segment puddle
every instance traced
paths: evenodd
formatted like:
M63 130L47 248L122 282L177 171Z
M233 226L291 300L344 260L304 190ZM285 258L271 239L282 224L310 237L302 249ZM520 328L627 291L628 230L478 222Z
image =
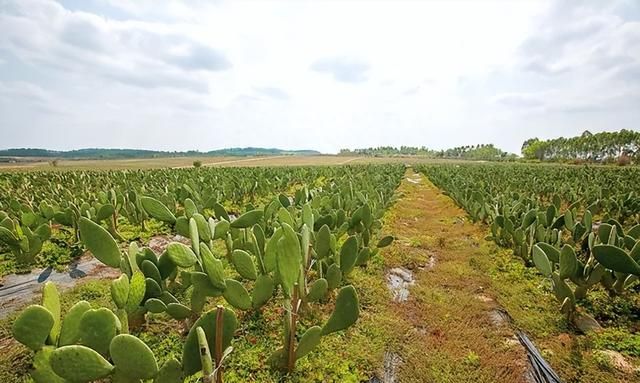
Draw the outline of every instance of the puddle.
M435 255L432 255L429 260L425 266L425 267L427 270L431 270L435 267L436 263L437 260Z
M393 296L392 298L394 302L406 302L409 296L409 287L415 284L414 276L412 271L403 267L397 267L389 270L386 276L387 281L387 285ZM376 376L370 379L368 383L394 383L399 382L397 375L399 367L403 361L399 354L387 350L384 355L382 374L381 378ZM431 266L427 265L429 267L435 266L435 257L431 257L429 261ZM417 331L427 331L424 329L417 329Z
M3 280L4 286L0 287L0 300L2 304L0 308L0 320L13 312L41 295L42 284L47 281L51 281L55 283L59 290L66 290L76 285L78 279L86 280L91 279L115 278L120 274L120 270L109 267L99 261L89 254L85 254L80 258L71 263L66 271L62 272L57 272L51 268L41 269L36 269L27 274L13 274L5 276Z
M573 319L573 323L583 334L587 334L593 332L598 332L603 330L603 329L596 320L592 317L584 313L577 313Z
M510 318L508 314L503 310L499 309L494 309L489 312L488 317L489 315L489 320L493 326L497 327L506 326L510 324Z
M618 352L610 350L599 350L594 351L610 363L608 364L616 370L626 374L640 373L640 368L636 367L627 360L623 355Z
M398 368L403 362L401 357L397 354L393 352L387 351L384 355L384 367L383 374L382 378L374 377L369 380L369 383L395 383L399 382L397 375L398 375Z
M487 296L483 294L479 294L475 296L475 298L482 302L487 303L494 303L494 300L490 297Z
M415 284L412 272L402 267L398 267L390 270L387 275L387 284L393 295L393 302L404 302L408 299L409 295L409 287Z

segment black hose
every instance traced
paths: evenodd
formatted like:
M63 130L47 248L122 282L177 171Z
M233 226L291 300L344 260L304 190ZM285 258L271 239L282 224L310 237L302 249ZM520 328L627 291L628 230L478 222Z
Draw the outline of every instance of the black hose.
M531 366L532 377L534 378L535 383L563 383L559 377L545 360L530 339L521 330L516 330L516 335L519 341L525 349L527 353L527 356Z

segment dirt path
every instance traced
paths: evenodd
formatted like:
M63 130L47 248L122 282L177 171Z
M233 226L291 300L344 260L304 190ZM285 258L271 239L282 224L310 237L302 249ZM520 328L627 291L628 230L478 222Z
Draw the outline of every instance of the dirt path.
M201 165L207 167L217 166L220 165L238 163L255 161L259 161L270 160L286 157L284 154L280 156L268 156L252 158L236 160L230 160L215 162L206 162ZM184 166L173 167L173 169L193 168L193 165L186 165Z
M359 159L359 158L355 157L357 158L351 158L347 160L343 161L337 164L340 165L344 165L348 163L352 162Z
M485 235L484 228L467 221L465 213L426 179L409 170L399 189L400 199L385 217L385 229L396 234L397 239L389 250L384 252L388 286L392 291L391 308L396 321L389 330L388 346L384 356L384 370L375 381L387 383L396 382L514 382L529 382L529 367L525 353L507 319L496 302L497 293L492 289L490 278L472 266L475 258L488 256L486 247L479 245Z

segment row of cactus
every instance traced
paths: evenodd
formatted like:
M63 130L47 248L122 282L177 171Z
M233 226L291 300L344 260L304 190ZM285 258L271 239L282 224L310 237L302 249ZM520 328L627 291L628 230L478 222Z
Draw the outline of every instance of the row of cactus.
M381 226L380 218L391 201L379 190L374 198L353 190L351 183L338 193L330 194L318 189L299 188L292 199L280 193L259 210L249 205L246 212L235 218L217 201L202 205L187 197L181 210L150 196L136 197L146 217L164 222L176 232L190 239L190 245L172 241L161 255L132 243L126 251L121 251L108 222L92 220L89 216L81 216L77 223L81 241L94 256L106 265L121 269L122 275L111 282L111 294L116 310L100 309L99 321L86 319L92 335L78 338L68 344L48 340L33 347L23 337L23 330L30 326L32 307L24 311L14 325L14 337L37 352L32 375L37 380L46 371L65 381L84 382L109 376L115 381L125 382L152 379L157 382L176 382L201 371L204 382L222 382L224 358L231 352L230 344L237 325L237 318L232 310L219 307L203 314L209 298L220 297L237 310L257 310L273 299L284 306L284 347L273 354L270 360L272 367L292 371L297 360L306 356L328 335L346 329L355 323L359 314L358 298L354 286L346 285L349 275L358 264L364 266L380 249L393 241L391 235L371 244ZM183 322L187 331L182 362L169 361L160 369L143 342L129 334L129 329L144 323L147 313L162 314ZM299 340L295 337L298 319L308 305L329 300L336 295L334 311L325 323L309 328ZM123 365L127 359L110 350L115 342L144 355L154 369ZM184 305L171 292L175 289L186 289L191 304ZM83 317L82 308L90 309L87 302L79 302L66 317ZM70 369L85 359L91 361L89 369ZM227 275L229 268L236 275Z
M589 257L585 263L580 259L571 245L566 244L560 249L542 241L534 246L533 261L537 269L546 277L551 279L554 292L561 304L561 310L571 319L576 313L576 300L585 298L589 290L599 283L613 294L620 294L639 280L640 274L640 227L635 227L626 234L620 226L605 223L598 227L597 233L591 232L587 239ZM573 283L574 289L566 282L568 279Z
M36 352L32 376L36 382L87 382L111 376L113 380L126 382L153 379L157 382L181 382L183 378L202 371L204 381L222 381L222 359L220 350L225 350L225 355L230 352L229 346L237 324L235 314L230 310L221 309L204 314L194 322L185 341L182 365L170 360L162 369L158 369L156 360L146 345L134 336L128 334L129 315L149 307L153 298L148 298L147 282L140 271L135 271L130 281L125 273L112 282L111 292L116 308L115 312L105 308L92 309L88 302L82 301L75 304L61 321L58 295L53 284L46 283L43 295L43 304L30 306L14 321L13 334L16 339ZM316 328L310 329L302 338L296 352L296 359L304 357L319 343L320 337L347 328L358 319L358 300L353 286L347 286L340 290L332 316L313 339L308 334L316 333ZM90 233L95 237L108 234L105 229L83 229L83 241ZM206 360L208 352L202 354L202 349L216 349L214 369L210 368L211 362ZM174 316L170 308L177 304L186 313L174 317L181 320L190 310L176 302L165 306L167 312ZM102 259L107 260L108 247L93 250ZM222 338L216 335L223 328L226 332ZM165 372L174 379L165 381ZM221 346L216 344L217 339L224 339ZM183 267L187 265L182 258L179 262ZM129 258L130 250L121 260ZM145 251L137 252L138 258ZM188 257L195 258L187 251Z
M381 206L386 205L402 174L402 165L369 165L363 166L289 168L227 168L146 170L142 171L0 173L0 221L9 218L14 228L19 224L22 228L9 235L4 231L0 235L0 252L11 251L22 268L32 266L39 250L39 243L44 240L38 235L29 247L21 232L33 232L45 223L53 230L69 230L79 240L79 223L82 216L105 226L114 238L121 240L117 227L124 222L140 226L144 231L150 216L145 208L145 196L152 196L168 208L171 214L176 214L176 205L186 206L189 200L198 211L213 211L222 205L235 211L243 209L247 204L263 203L282 192L294 192L292 202L296 204L310 194L321 195L317 203L327 204L327 196L356 194L356 190ZM322 217L328 224L340 218L335 214ZM176 228L183 229L189 225L182 216ZM16 247L14 238L21 242L20 248ZM309 189L305 186L300 187L300 183L310 185Z
M513 249L515 255L524 260L525 264L536 267L551 283L552 289L560 304L561 310L569 320L574 320L578 311L577 302L587 297L589 291L600 285L614 296L632 291L638 283L638 262L640 258L640 204L634 192L626 192L613 197L608 189L610 185L589 183L592 190L576 190L564 184L570 176L565 173L566 168L530 168L511 165L465 165L453 167L443 166L426 166L419 168L470 214L473 220L488 223L491 234L489 238L501 246ZM550 179L555 171L558 179L553 180L547 179L548 184L536 185L519 178L519 174L527 174L539 183L541 174ZM614 183L621 177L611 180L608 174L601 178ZM529 186L537 195L524 188ZM635 174L625 174L630 180ZM549 185L557 186L553 190Z

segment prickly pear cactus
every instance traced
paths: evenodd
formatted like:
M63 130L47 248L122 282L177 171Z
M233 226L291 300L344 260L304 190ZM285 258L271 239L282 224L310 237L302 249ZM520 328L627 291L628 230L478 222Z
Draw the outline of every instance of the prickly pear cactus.
M74 344L78 342L80 335L79 329L82 317L91 307L90 303L86 301L80 301L75 304L66 314L62 322L60 336L58 342L58 346L62 346Z
M80 234L82 241L95 257L103 263L109 266L117 268L120 267L121 255L117 243L108 231L98 224L85 217L81 217L79 223Z
M618 272L640 276L640 265L625 251L617 246L607 245L597 245L593 247L593 254L600 264L610 269Z
M296 359L301 359L315 349L320 343L322 335L322 328L318 326L313 326L308 329L303 335L299 342L297 347L295 351L295 355Z
M121 309L125 308L129 294L130 281L126 274L122 274L120 277L112 281L110 289L112 299L117 307Z
M312 283L310 286L309 291L307 295L307 300L311 302L316 302L324 298L328 291L328 283L326 279L320 278Z
M120 321L112 311L106 308L100 308L87 310L83 315L81 319L79 328L80 340L82 344L96 351L104 356L108 356L109 346L112 340L121 329Z
M231 222L230 226L233 228L246 228L251 227L255 224L262 218L263 214L262 210L257 209L245 213L232 222Z
M216 288L222 290L226 289L224 268L222 263L218 258L217 260L207 246L203 242L200 245L200 251L202 259L203 267L205 272L209 278L212 285Z
M177 360L173 359L168 359L160 369L153 383L183 383L183 373L181 364Z
M191 267L196 264L198 259L192 249L181 243L176 242L170 243L167 247L167 253L169 257L178 267L187 268Z
M215 349L216 319L216 310L212 310L201 316L193 325L188 335L184 345L182 362L185 375L189 376L194 374L202 369L196 329L201 326L205 333L208 343L209 349ZM235 313L229 309L225 309L223 314L222 345L223 350L228 349L238 324Z
M65 383L66 381L54 372L51 366L51 355L56 348L49 346L43 348L35 354L33 362L33 368L30 372L30 375L35 383Z
M277 247L276 264L281 284L286 296L292 296L293 286L297 282L300 271L300 267L302 258L298 237L293 228L284 222L282 225L282 237L278 240Z
M252 308L252 301L247 290L241 283L233 279L229 279L225 281L227 287L223 294L226 301L231 305L241 310L248 310Z
M81 345L71 345L58 348L52 352L50 359L50 363L55 374L68 381L74 383L83 383L90 382L107 377L113 372L114 368L109 362L98 353L92 349Z
M140 201L142 206L149 216L161 221L168 223L172 225L176 222L176 218L172 212L161 202L151 197L145 196L141 196Z
M153 379L158 372L158 364L152 352L146 344L134 336L125 334L121 334L113 338L109 347L111 359L117 370L130 379Z
M49 338L50 344L54 345L58 343L58 339L60 334L61 326L60 316L61 314L60 299L58 291L54 283L49 281L45 283L43 290L42 305L44 307L51 313L54 319L54 324L50 332Z
M242 277L249 280L256 280L257 276L255 265L250 254L243 250L234 250L231 255L231 259L235 268Z
M51 312L42 306L37 305L33 305L26 308L15 321L12 327L12 334L17 341L35 351L39 350L45 345L50 333L54 326L55 320Z
M356 263L358 255L358 247L357 238L354 236L350 236L344 243L341 248L340 253L340 268L343 275L349 274L353 269Z
M257 277L251 296L251 303L253 308L257 309L261 307L269 301L273 295L275 285L273 280L270 276L265 274Z
M334 332L346 329L355 323L359 316L359 300L355 288L350 285L344 287L340 290L336 299L336 303L334 311L329 319L322 329L322 336L327 335Z

